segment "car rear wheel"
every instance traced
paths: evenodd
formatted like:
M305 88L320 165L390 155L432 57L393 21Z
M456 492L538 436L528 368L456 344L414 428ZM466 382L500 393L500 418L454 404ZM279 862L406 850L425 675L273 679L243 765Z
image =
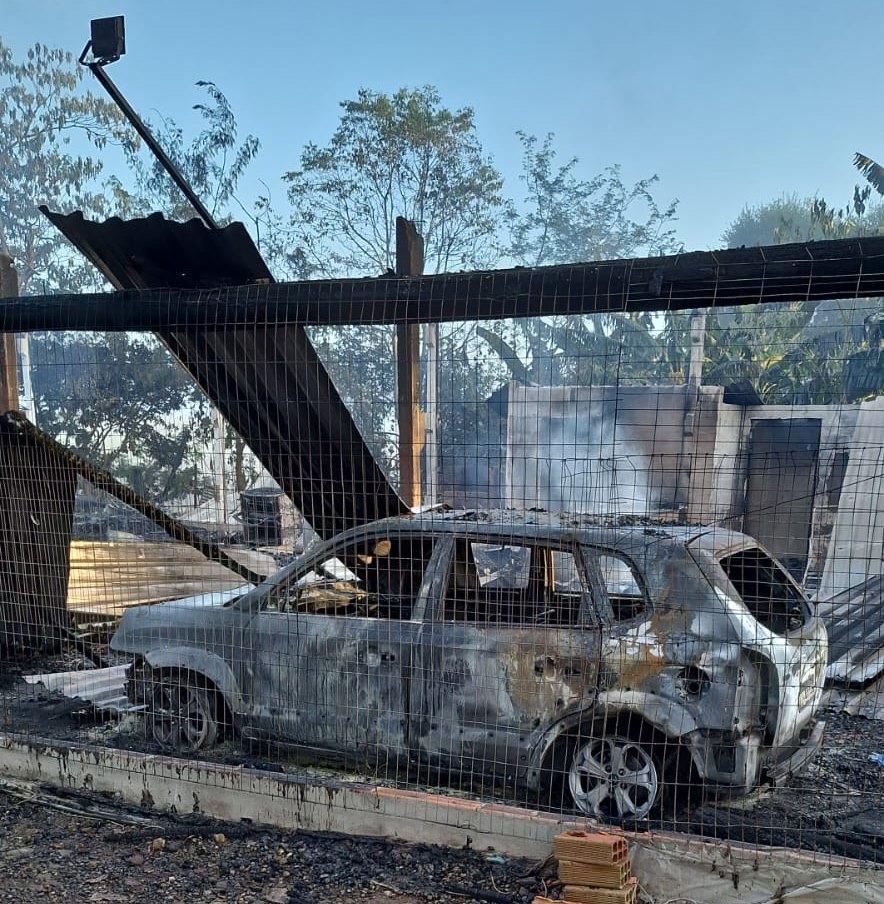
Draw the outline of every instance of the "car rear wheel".
M194 684L177 676L164 676L155 682L148 722L152 738L162 749L179 753L190 754L211 747L217 739L219 728L216 716L216 707L212 692L208 688Z
M576 746L568 774L568 786L574 805L581 813L604 822L621 824L644 820L659 803L663 792L661 769L652 744L623 735L613 734L580 742Z

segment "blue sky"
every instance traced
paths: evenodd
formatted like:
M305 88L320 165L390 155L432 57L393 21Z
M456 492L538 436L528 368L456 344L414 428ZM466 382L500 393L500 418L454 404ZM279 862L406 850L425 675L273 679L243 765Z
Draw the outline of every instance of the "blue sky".
M744 205L790 193L821 194L837 204L847 200L857 179L850 162L855 149L884 157L884 70L875 47L884 26L884 5L784 0L725 2L521 2L517 0L449 0L445 3L254 0L248 3L225 0L107 0L3 0L2 38L20 52L36 40L80 53L92 16L126 14L128 55L113 67L113 76L142 113L159 110L188 125L197 79L214 79L229 97L244 130L258 134L264 146L253 173L270 183L279 202L285 197L279 174L294 167L305 140L326 141L338 118L337 104L363 86L389 91L404 85L436 84L448 106L473 105L482 141L516 195L520 153L515 131L556 132L561 155L579 155L585 175L616 162L630 181L657 172L660 200L680 199L679 234L688 248L717 248L723 231Z

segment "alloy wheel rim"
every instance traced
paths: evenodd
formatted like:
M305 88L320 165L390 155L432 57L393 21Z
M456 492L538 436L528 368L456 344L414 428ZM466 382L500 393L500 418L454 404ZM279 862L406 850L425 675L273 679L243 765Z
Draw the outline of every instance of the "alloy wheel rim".
M155 739L161 746L171 749L187 751L194 751L200 748L205 739L208 728L208 723L197 693L193 688L182 688L169 683L163 683L158 689L153 719L153 734Z
M625 738L614 737L592 740L581 746L576 753L569 772L569 787L576 807L583 813L600 819L637 820L644 819L656 803L659 790L659 777L652 755L643 745Z

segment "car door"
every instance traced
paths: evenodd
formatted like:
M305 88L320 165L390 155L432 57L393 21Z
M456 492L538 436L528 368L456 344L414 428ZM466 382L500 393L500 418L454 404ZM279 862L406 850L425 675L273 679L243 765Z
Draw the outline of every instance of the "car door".
M366 536L332 548L297 571L268 598L265 608L255 615L255 674L262 677L251 695L253 718L261 733L300 745L361 757L368 751L405 753L409 712L409 686L414 648L420 624L414 617L416 602L433 543L427 537L399 534L390 536Z
M505 773L525 763L528 751L550 723L590 704L596 693L599 664L600 630L589 584L576 543L511 539L480 534L449 539L421 637L421 691L414 698L415 741L421 755L428 760L452 763L462 770Z

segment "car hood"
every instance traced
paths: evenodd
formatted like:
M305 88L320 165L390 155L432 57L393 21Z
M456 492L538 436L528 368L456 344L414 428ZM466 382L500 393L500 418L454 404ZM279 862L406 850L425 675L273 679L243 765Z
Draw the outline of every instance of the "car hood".
M151 604L149 607L152 611L185 608L189 609L196 608L219 607L245 594L255 587L251 584L244 584L227 590L210 592L160 603Z

